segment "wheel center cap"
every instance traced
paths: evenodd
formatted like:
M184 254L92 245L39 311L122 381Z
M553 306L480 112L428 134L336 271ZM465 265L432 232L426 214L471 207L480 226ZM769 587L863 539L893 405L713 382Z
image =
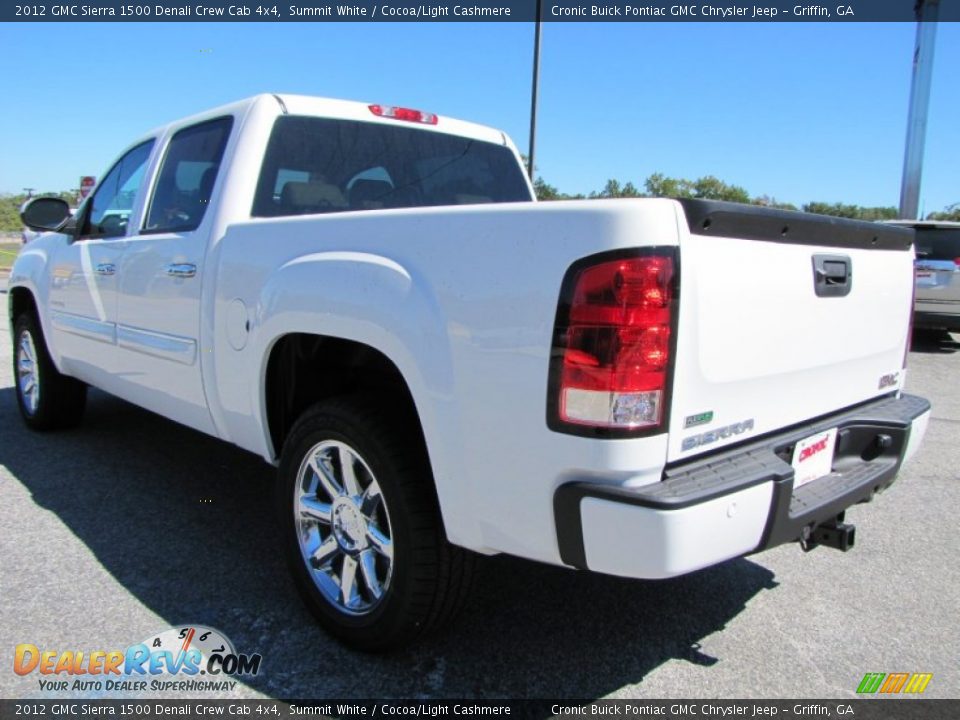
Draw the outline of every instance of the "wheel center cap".
M356 504L350 498L339 498L334 501L331 512L333 533L341 548L347 551L354 551L363 549L366 545L366 522Z

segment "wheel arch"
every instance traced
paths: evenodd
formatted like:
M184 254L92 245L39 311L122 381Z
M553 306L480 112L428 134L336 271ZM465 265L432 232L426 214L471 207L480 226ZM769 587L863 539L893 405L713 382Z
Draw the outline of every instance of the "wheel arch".
M7 291L8 295L8 310L12 335L14 321L17 315L26 310L32 310L38 322L49 352L55 367L62 370L59 353L52 341L47 303L49 298L49 271L52 255L62 236L49 234L33 240L21 250L12 267Z
M393 400L396 412L415 422L422 439L423 424L409 384L397 365L384 353L371 345L340 337L308 332L288 332L274 339L269 348L264 365L264 376L261 389L265 425L274 458L279 456L290 430L298 417L311 405L322 400L349 394L382 394L385 400Z
M423 391L401 370L400 365L380 349L366 343L341 337L307 332L289 332L276 338L271 344L264 362L260 394L265 432L274 458L278 458L295 422L311 406L324 400L349 396L372 398L389 408L395 423L422 452L431 472L427 481L436 500L448 538L452 515L459 514L452 506L455 497L443 483L445 464L437 447L443 441L430 437L429 428L437 426L424 417L431 409L423 407Z
M31 311L39 318L38 306L36 299L32 291L26 286L19 285L13 287L8 290L8 313L10 324L11 334L13 331L13 326L16 318L22 313L27 311Z

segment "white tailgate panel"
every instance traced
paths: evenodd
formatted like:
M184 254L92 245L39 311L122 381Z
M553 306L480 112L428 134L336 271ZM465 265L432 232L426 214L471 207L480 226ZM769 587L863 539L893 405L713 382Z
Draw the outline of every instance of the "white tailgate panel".
M911 303L912 279L912 252L850 249L688 235L681 242L680 320L672 407L669 459L684 458L826 414L896 389L902 382L902 368ZM816 254L846 255L852 260L852 288L846 297L819 297L815 294L812 256ZM684 452L680 449L684 438L752 419L754 428ZM686 417L712 411L712 422L685 429ZM899 372L896 383L880 388L880 377Z

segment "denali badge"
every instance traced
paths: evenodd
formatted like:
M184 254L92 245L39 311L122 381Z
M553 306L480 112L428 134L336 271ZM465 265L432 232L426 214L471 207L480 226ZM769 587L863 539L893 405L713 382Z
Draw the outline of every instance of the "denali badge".
M879 381L878 390L897 385L899 381L899 371L894 373L890 373L882 376Z
M741 434L754 429L754 419L750 419L736 423L704 433L687 437L682 440L681 451L687 451L697 447L707 445L732 436Z
M713 411L708 411L685 417L684 422L684 429L696 426L710 423L713 419L714 414Z

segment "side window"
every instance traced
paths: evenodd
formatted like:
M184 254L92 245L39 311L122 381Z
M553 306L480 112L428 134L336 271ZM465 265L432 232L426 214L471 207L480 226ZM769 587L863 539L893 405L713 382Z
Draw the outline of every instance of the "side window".
M195 229L200 225L209 202L232 124L232 117L228 117L206 122L178 131L171 140L167 149L154 190L143 232L148 233L171 232L187 232Z
M150 140L132 149L117 162L107 174L90 200L82 222L80 237L91 238L107 238L125 236L136 195L142 182L146 166L154 141Z

